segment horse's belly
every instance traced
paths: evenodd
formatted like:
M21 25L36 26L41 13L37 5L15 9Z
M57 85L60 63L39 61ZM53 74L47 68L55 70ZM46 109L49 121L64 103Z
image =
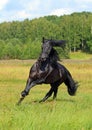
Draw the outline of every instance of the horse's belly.
M50 75L46 78L46 83L48 84L53 83L60 79L59 71L56 69L57 70L53 70L51 73L52 74L48 74Z

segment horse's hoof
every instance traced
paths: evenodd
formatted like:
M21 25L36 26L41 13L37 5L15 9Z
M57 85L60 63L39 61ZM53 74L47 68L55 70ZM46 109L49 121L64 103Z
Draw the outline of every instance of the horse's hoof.
M44 100L40 100L39 103L42 103L43 101Z
M19 106L24 98L25 97L21 97L17 104L15 104Z
M18 106L21 104L19 100L16 104Z
M42 101L39 101L40 104Z
M47 101L43 99L38 102L41 103Z

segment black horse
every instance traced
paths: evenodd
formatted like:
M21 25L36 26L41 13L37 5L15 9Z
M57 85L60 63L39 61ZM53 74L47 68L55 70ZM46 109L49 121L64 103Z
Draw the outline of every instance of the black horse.
M53 93L54 93L53 98L54 99L56 98L59 85L63 83L67 86L67 88L69 95L73 96L74 95L75 95L77 88L78 85L77 84L72 77L70 73L64 66L57 62L59 59L59 57L57 51L52 47L55 46L64 46L65 42L66 41L60 40L62 41L48 40L43 38L42 51L40 56L38 60L33 65L30 70L28 79L24 91L21 92L21 97L18 103L19 105L23 99L29 94L30 89L34 86L38 84L42 84L42 83L46 84L50 84L51 87L49 91L45 96L40 102L43 102L47 100L52 94Z

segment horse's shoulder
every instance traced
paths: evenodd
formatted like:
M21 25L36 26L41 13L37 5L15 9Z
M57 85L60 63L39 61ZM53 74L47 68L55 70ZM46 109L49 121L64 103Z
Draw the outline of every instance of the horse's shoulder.
M31 70L35 71L38 65L38 63L36 62L32 65Z

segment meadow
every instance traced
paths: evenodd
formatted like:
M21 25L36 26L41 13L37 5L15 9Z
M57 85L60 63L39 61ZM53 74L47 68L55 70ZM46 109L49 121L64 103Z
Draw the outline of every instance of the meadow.
M66 86L64 84L60 85L58 93L57 98L56 100L52 100L52 97L47 100L47 101L43 103L39 103L39 100L42 99L47 92L49 90L50 86L44 84L36 86L35 87L31 89L30 93L25 99L20 106L15 105L19 101L21 91L24 89L30 68L35 61L33 60L1 60L0 63L0 130L92 130L92 59L88 60L89 59L85 60L63 60L61 63L66 66L71 73L74 79L78 81L80 85L76 94L76 96L70 97L72 96L68 95Z

